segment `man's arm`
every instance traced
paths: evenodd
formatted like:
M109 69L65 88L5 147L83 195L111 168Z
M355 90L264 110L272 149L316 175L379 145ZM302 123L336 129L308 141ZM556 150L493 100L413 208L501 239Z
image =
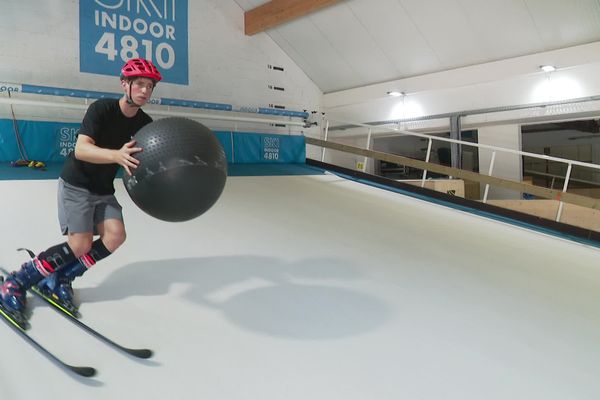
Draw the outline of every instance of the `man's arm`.
M80 134L77 138L75 149L75 158L79 160L97 164L108 164L115 163L121 165L130 176L131 170L137 168L139 161L131 155L142 150L142 148L134 147L136 142L133 140L123 145L123 147L117 150L102 148L95 145L94 139L86 135Z

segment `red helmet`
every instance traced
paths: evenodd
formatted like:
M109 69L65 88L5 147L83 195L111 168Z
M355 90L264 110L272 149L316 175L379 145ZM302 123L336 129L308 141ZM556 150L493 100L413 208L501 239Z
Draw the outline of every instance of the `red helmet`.
M134 58L136 59L131 59L125 63L121 70L121 77L143 77L151 79L157 82L161 80L162 78L161 74L151 61L141 58Z

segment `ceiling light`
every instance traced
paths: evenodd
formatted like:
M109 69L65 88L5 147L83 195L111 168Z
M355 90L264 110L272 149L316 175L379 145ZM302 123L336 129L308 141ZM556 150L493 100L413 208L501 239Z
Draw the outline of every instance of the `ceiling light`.
M404 95L404 93L403 92L395 91L390 91L386 93L389 94L387 95L394 97L398 97Z
M556 67L555 67L551 65L543 65L539 67L541 68L540 69L545 72L552 72L556 70Z

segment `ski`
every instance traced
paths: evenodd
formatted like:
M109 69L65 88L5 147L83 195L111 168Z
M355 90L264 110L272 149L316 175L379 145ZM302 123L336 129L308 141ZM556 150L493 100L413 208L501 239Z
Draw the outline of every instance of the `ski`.
M70 321L96 338L104 342L112 347L136 358L147 359L152 357L153 353L151 349L136 349L130 348L120 345L80 320L78 317L78 313L73 313L54 299L41 292L37 287L33 286L28 290L34 295L48 303L51 307ZM0 271L6 274L9 274L4 268L0 267Z
M48 297L36 288L34 287L30 289L33 294L39 298L47 302L54 309L73 323L83 329L96 338L125 353L138 358L145 359L152 357L153 353L151 349L135 349L126 347L119 344L102 334L79 319L60 304L53 299Z
M14 319L10 312L0 303L0 314L7 325L8 325L24 339L28 342L41 353L56 364L63 368L80 376L85 377L92 377L96 375L96 371L93 367L78 366L74 366L66 363L59 358L54 354L48 350L27 333L24 327L18 321Z

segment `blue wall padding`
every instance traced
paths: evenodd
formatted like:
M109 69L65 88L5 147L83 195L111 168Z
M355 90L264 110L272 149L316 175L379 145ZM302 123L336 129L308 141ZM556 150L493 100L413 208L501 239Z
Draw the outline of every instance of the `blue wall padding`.
M229 163L305 163L305 141L303 136L296 136L223 131L219 131L214 133L223 146ZM30 121L22 120L17 122L18 129L29 159L46 162L62 162L68 153L73 149L80 124L43 121ZM11 162L22 158L18 150L13 120L8 119L0 119L0 162Z
M79 123L67 123L40 121L29 121L19 120L17 123L18 130L26 152L26 156L31 160L50 162L63 161L69 150L73 148L75 141L75 135L80 125ZM4 119L0 119L0 161L14 161L22 158L18 150L14 126L12 120Z
M304 136L295 136L273 135L254 133L240 134L234 136L234 161L237 163L304 163L306 155Z
M226 156L227 162L232 164L233 160L232 139L232 133L230 132L215 132L215 134L222 145L224 149Z

